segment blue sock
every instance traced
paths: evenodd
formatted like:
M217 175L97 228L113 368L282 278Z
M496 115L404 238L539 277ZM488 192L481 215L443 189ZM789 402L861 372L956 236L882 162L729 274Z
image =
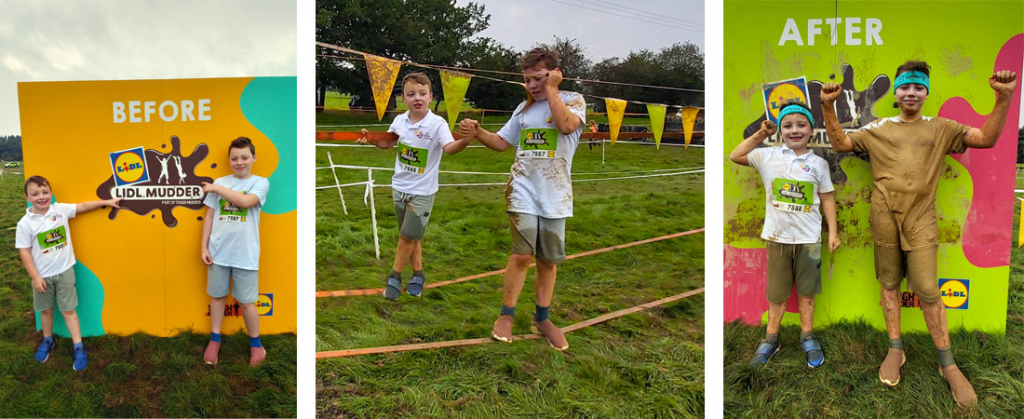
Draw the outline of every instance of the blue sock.
M52 336L48 336L50 337L44 337L43 340L44 341L48 343L53 344L55 340L56 339Z
M73 344L73 348L77 350L77 349L81 349L85 347L84 346L82 342L78 342Z
M549 319L549 310L550 306L546 307L542 307L535 304L536 310L535 315L535 319L538 323Z
M249 339L251 348L255 348L262 347L261 340L260 342L260 337L256 337L254 338L250 337Z
M500 313L502 315L508 315L514 317L515 309L514 307L507 307L503 305L502 305Z
M211 333L211 337L210 340L214 342L221 342L221 334L219 333Z

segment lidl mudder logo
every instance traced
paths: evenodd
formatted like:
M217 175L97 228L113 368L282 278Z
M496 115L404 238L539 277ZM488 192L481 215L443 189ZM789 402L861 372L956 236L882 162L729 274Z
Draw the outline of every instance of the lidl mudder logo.
M146 168L143 147L140 147L109 153L111 163L113 172L113 176L116 186L125 186L149 181L149 177Z
M532 146L538 148L543 145L549 145L548 140L546 137L547 132L543 131L528 131L526 135L524 142L526 146Z
M785 182L779 192L779 194L783 197L792 199L794 202L798 200L805 200L804 186L795 183Z
M180 206L192 209L202 209L204 194L201 186L202 182L212 183L213 179L209 177L200 177L195 174L196 167L206 158L209 150L207 144L198 144L190 156L184 156L181 151L181 140L176 136L170 136L171 149L169 153L141 147L110 153L113 175L98 187L96 195L102 199L123 198L120 204L121 210L128 210L140 215L145 215L155 210L161 210L163 223L168 227L173 227L178 223L172 212L174 208ZM109 218L114 219L120 210L115 207L110 213ZM160 148L167 148L165 143Z
M418 154L419 154L418 150L413 149L409 148L401 148L401 158L406 161L410 163L420 163Z
M940 295L946 307L950 309L968 309L969 297L969 280L963 279L950 279L940 278L939 283Z

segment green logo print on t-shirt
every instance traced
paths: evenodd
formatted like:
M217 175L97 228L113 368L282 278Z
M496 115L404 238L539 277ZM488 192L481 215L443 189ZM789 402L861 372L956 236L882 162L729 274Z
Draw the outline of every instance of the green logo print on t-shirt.
M424 171L428 157L428 150L421 148L414 147L404 144L400 144L398 151L398 158L402 169L407 172L422 174Z
M37 238L40 249L44 250L47 249L65 244L67 236L66 231L64 226L59 226L57 228L37 234Z
M774 206L778 209L785 211L796 212L810 212L813 203L814 191L814 185L812 182L791 180L782 178L776 178L773 182L773 186L772 190Z
M219 219L222 221L227 221L244 222L248 214L248 208L240 208L235 206L225 199L221 199L219 202Z
M521 131L519 143L519 155L523 157L530 157L553 158L557 149L557 130L553 128L528 128Z

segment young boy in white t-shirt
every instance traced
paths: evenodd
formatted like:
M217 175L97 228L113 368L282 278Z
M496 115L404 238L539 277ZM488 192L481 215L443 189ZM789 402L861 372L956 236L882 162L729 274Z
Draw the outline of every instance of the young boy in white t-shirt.
M528 95L526 100L517 107L509 121L495 134L480 128L478 121L466 119L460 123L460 132L467 138L476 138L493 150L502 151L511 147L516 147L516 161L511 165L509 182L506 192L512 247L506 269L502 307L491 336L498 341L511 342L515 306L531 261L536 256L537 268L534 328L545 336L552 347L558 350L568 349L568 343L560 329L550 321L549 314L557 272L557 265L565 261L565 222L572 214L572 196L571 166L586 117L586 107L583 96L577 93L559 91L558 86L563 79L556 52L537 47L525 55L522 62L523 74Z
M49 357L55 344L53 333L54 311L55 305L60 307L73 343L73 369L78 371L87 367L87 355L82 340L80 327L76 310L78 300L73 267L76 261L73 249L68 220L80 214L105 206L119 208L119 198L102 201L92 201L75 204L51 203L52 195L48 180L41 176L30 176L25 183L25 198L31 205L16 226L16 247L34 288L34 308L40 315L43 338L35 354L36 361L45 362Z
M399 145L395 163L395 173L392 179L393 197L400 234L393 267L386 279L385 298L395 300L400 296L402 288L402 274L407 264L412 264L413 274L406 286L407 293L415 297L420 297L426 280L423 272L422 251L422 240L439 186L438 177L442 151L447 154L454 154L463 150L470 141L466 139L455 141L446 121L429 110L432 95L430 79L424 74L416 72L404 77L402 85L404 102L409 110L395 118L387 132L398 134L398 139L389 141L374 141L378 148L386 149ZM363 144L373 140L365 138L356 141Z
M234 287L232 293L242 312L244 323L250 339L250 366L255 367L265 359L266 351L260 340L258 311L255 305L258 299L258 274L260 253L259 225L261 208L265 204L270 182L265 178L252 174L252 166L256 160L255 148L250 139L240 136L231 142L229 149L229 160L233 174L215 180L213 184L203 182L203 190L207 194L203 203L208 207L204 220L201 245L201 258L208 267L208 283L207 292L210 297L211 339L204 353L204 359L207 364L217 364L221 339L221 328L229 286L233 279Z
M798 297L801 326L801 345L806 354L808 367L817 368L824 362L824 353L812 333L815 296L821 293L821 208L828 224L830 251L834 251L839 245L835 212L834 187L831 181L829 165L824 159L814 154L807 146L815 124L810 110L800 103L791 103L781 108L778 117L783 146L754 148L776 132L776 125L766 119L759 130L739 144L730 155L732 161L741 165L754 167L761 175L766 194L766 215L761 237L767 241L767 283L766 296L770 305L765 339L760 343L751 362L752 366L764 365L780 349L778 334L787 301L795 285Z

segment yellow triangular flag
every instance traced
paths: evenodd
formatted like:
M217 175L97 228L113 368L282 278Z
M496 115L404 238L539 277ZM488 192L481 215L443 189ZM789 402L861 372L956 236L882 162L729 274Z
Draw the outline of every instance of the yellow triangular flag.
M690 144L697 115L700 109L695 107L684 107L682 110L682 115L684 132L685 144L687 149Z
M1024 245L1024 201L1020 201L1021 203L1021 213L1019 227L1018 248Z
M662 137L666 112L666 105L652 104L647 104L647 108L651 123L656 145L656 149L660 149L660 142Z
M368 54L364 54L378 117L378 121L381 121L392 95L394 85L401 65L400 61L393 60Z
M465 95L472 76L468 74L455 71L440 70L442 88L447 111L450 128L453 132L457 122L457 118L463 104Z
M608 119L610 127L610 143L614 145L621 127L622 122L626 105L626 101L624 100L609 98L605 98Z

